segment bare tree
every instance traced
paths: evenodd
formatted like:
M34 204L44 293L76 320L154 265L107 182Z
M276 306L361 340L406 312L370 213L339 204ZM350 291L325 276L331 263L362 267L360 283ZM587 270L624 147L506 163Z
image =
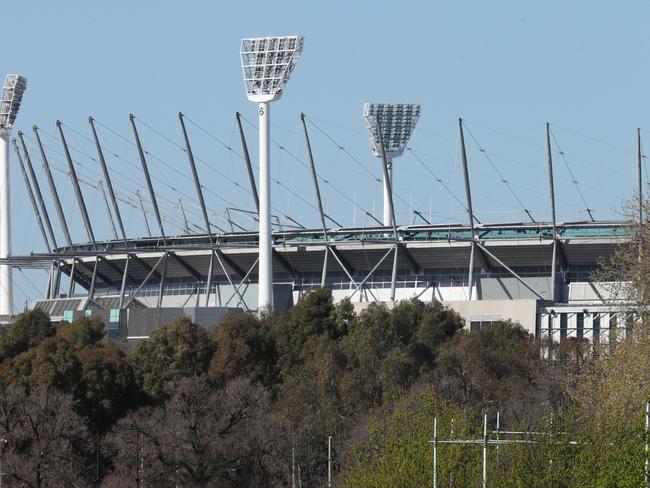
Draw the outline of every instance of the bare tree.
M140 486L142 482L148 486L164 482L174 486L192 487L231 486L282 486L286 480L288 456L276 450L287 437L283 422L267 413L270 405L268 391L243 379L235 379L219 390L212 389L205 377L190 377L182 379L176 384L170 397L162 406L141 408L118 423L109 441L114 457L115 471L107 478L104 486Z
M11 388L4 390L0 396L0 435L6 442L2 450L2 465L3 479L18 486L38 488L62 486L78 487L87 486L92 478L92 469L88 462L89 444L89 433L84 421L74 410L74 402L71 396L49 387L40 387L27 396L24 390Z

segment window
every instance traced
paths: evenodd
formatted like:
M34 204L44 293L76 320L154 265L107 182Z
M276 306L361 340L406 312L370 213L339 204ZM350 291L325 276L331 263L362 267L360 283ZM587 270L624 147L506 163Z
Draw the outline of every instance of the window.
M92 310L85 310L84 313L86 317L91 317L92 315Z
M599 341L600 337L600 327L601 321L599 313L595 313L593 319L593 340L594 342Z
M108 330L108 334L107 334L109 339L113 339L115 340L119 339L119 329L116 328L114 329L109 328Z
M610 313L609 316L609 334L610 342L615 342L617 339L617 325L618 327L617 319L617 315L614 313Z
M481 322L479 321L471 321L470 324L470 331L472 332L476 332L480 330L481 326Z
M73 311L71 310L65 310L63 314L63 320L70 322L74 321L73 320Z
M120 309L111 309L109 315L109 322L114 323L119 322L120 320Z
M583 337L584 329L584 313L577 313L576 316L576 323L577 335L578 339Z
M567 336L567 332L568 316L566 313L562 313L561 315L560 313L560 338L564 338Z
M625 324L627 334L628 333L632 332L634 326L635 320L635 314L633 313L628 313L626 317Z

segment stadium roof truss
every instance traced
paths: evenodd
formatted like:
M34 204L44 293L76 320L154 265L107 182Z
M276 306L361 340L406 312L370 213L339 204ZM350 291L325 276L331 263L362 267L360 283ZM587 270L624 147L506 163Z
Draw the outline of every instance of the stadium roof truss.
M348 280L354 295L362 290L372 295L366 284L373 275L390 276L390 299L394 301L397 273L426 278L430 270L465 269L471 285L475 254L480 269L503 268L539 298L546 298L518 275L517 268L523 266L543 266L554 270L557 260L566 265L595 265L599 257L611 254L616 244L627 237L629 228L621 222L517 223L489 225L476 223L472 208L466 157L463 149L469 223L452 225L399 225L358 228L328 228L304 114L302 119L312 179L321 225L318 229L283 230L272 234L272 271L276 282L295 283L320 274L322 286L333 273ZM208 232L175 236L165 234L159 216L160 236L130 238L124 233L119 210L92 117L90 123L104 177L104 183L120 228L119 238L96 241L87 214L84 218L89 239L86 243L71 243L56 190L51 184L52 197L67 241L62 247L56 243L40 191L35 180L32 204L48 252L5 258L0 263L18 267L46 269L50 272L48 299L58 298L61 273L71 277L68 295L72 295L76 283L87 289L87 297L93 301L97 289L109 289L120 295L119 308L129 307L145 285L157 285L159 308L168 280L182 280L206 283L206 307L210 298L211 283L217 281L231 284L236 299L246 306L239 290L257 278L259 233L250 231L213 233L201 192L204 187L199 180L182 114L178 114L185 139L185 148ZM296 35L270 46L263 38L242 41L242 59L250 59L243 66L248 94L280 94L302 48L302 38ZM384 134L378 131L378 138L386 150L396 153L403 151L420 114L419 105L401 105L397 108L381 104L366 104L369 134L373 137L373 116L382 129L381 117L399 117L403 122ZM266 80L252 80L259 55L275 67ZM30 155L20 132L21 149L13 142L19 160L33 173ZM130 116L144 174L148 172L144 150L138 136L135 116ZM61 140L66 153L71 177L75 179L74 162L69 155L60 123ZM47 170L46 150L35 131L44 166ZM79 209L85 207L77 182L75 186ZM242 131L242 147L247 148ZM31 193L29 178L24 178ZM463 150L462 124L459 120Z

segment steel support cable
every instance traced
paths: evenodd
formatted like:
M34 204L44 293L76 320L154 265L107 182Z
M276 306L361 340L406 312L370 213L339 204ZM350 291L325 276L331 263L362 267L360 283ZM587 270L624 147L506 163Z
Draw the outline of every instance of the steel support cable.
M21 267L16 268L18 269L25 279L31 286L41 298L45 298L42 292L33 282L30 278L26 275Z
M145 121L134 116L133 118L145 127L161 138L185 153L187 153L186 148L177 143L172 139L145 122ZM240 185L237 181L230 178L211 166L195 154L193 154L194 159L202 163L207 166L219 175L241 190L250 194L251 192ZM218 194L202 184L199 183L202 190L226 201L230 206L232 203L225 200ZM145 150L144 152L160 162L166 166L171 167L167 163L161 160L161 159ZM193 183L193 180L185 174L174 168L171 168L176 172L181 174L187 179ZM228 218L221 217L230 224L234 224L243 229L240 225ZM199 207L199 203L192 202L194 206Z
M469 121L474 125L485 129L495 133L521 142L528 145L541 149L545 149L545 146L509 133L498 130L481 124L476 122ZM564 154L574 159L586 164L620 176L628 177L629 175L604 165L587 160L571 154L566 153ZM603 140L593 138L570 129L567 129L554 125L554 127L571 132L577 135L608 146L624 151L633 153L635 151L628 150Z
M243 155L239 153L230 146L215 136L190 118L184 114L184 119L188 121L202 132L217 142L229 151L243 160L245 159ZM298 198L304 201L308 205L315 209L315 207L294 192L283 185L281 181L271 176L271 180L277 184L286 188L291 193ZM297 223L297 221L286 214L273 205L272 210L281 215L292 222ZM201 162L210 169L220 174L222 174L206 162L195 155L195 159ZM248 194L252 196L252 191L248 189ZM333 222L337 225L341 225L334 221L328 217ZM253 165L257 170L258 166L253 163ZM239 183L235 183L239 187ZM226 178L230 180L228 177L224 176ZM242 115L242 118L246 119Z
M191 178L154 154L144 149L144 153L192 182ZM94 122L132 146L135 147L135 143L94 118ZM114 156L137 169L140 169L136 164L120 156L109 149L105 148L108 151ZM229 200L207 188L205 189L228 205L234 205ZM152 179L178 192L176 189L157 176L152 175ZM198 206L198 203L193 200L188 194L186 198L194 204ZM134 117L137 121L142 122L141 120Z
M198 209L199 205L192 197L170 185L162 179L152 174L152 179L162 184L183 196L191 204L193 208ZM139 171L141 169L136 164L121 156L116 152L110 148L102 144L101 148L119 160ZM131 141L107 126L103 124L95 119L96 123L131 145L135 145ZM147 151L143 151L148 155L177 172L179 172L168 163ZM208 188L203 187L207 191L230 206L232 203L220 195L212 191ZM89 141L87 137L77 131L73 128L66 126L69 129L81 137ZM112 172L130 181L132 180L113 168ZM91 156L87 156L92 160L98 161ZM197 212L192 212L197 219ZM77 148L74 149L79 152ZM187 176L183 174L184 178Z
M96 175L101 179L103 176L99 171L94 168L89 167L77 159L76 165ZM189 196L161 180L157 180L179 194L188 198L191 203L196 206L195 202L193 202ZM113 169L113 173L119 176L125 180L131 182L133 179L118 171ZM45 143L44 146L60 156L64 155L59 150ZM166 200L169 206L174 206L171 200L163 196L160 200ZM53 139L55 137L41 129L41 132ZM73 146L69 145L70 148L81 153L79 149ZM115 186L119 186L129 191L129 189L120 183ZM98 161L91 156L83 155L96 162ZM133 166L137 169L140 168ZM125 161L127 160L121 159Z
M484 156L491 166L495 171L501 179L501 182L504 183L512 195L522 208L526 214L534 224L536 222L530 212L515 192L509 182L497 167L490 157L485 148L479 143L477 139L470 130L465 122L463 122L463 126L472 139L479 150Z
M564 152L561 149L552 129L550 129L550 133L556 147L558 153L561 157L570 175L578 193L592 222L596 221L595 220L592 214L592 210L590 209L580 188L579 184L574 175L569 165Z
M630 154L636 155L635 151L625 147L619 146L610 142L582 133L573 129L571 129L554 124L554 127L566 132L571 133L578 136L609 147Z
M459 203L467 213L467 208L465 204L459 199L457 195L452 192L451 190L437 174L433 172L430 168L415 152L411 147L407 147L407 149L413 156L423 167L427 171L431 174L436 181L444 188L447 193ZM473 219L479 224L481 223L478 218L474 214Z
M363 170L368 174L378 183L382 183L382 180L374 174L362 163L343 146L341 145L335 140L325 131L309 117L305 114L305 119L316 129L341 151L345 154L356 164Z
M174 227L182 230L182 225L178 223L175 219L169 216L170 213L168 209L162 216L163 221L173 226ZM86 179L85 175L79 172L78 181L98 191L99 191L98 185L94 183L90 179ZM142 210L140 206L134 202L130 201L124 199L121 194L117 193L115 198L129 205L138 210ZM61 168L58 164L51 164L52 168L66 177L70 177L69 173L65 168ZM154 216L153 212L149 209L145 208L145 212L150 215ZM77 208L75 199L72 203L73 212ZM196 225L193 222L192 225Z
M88 167L82 163L77 160L76 162L77 166L97 175L101 178L102 176L96 169ZM51 151L60 156L64 155L59 151L59 150L49 145L44 143L43 146L47 148ZM115 186L123 189L126 193L130 192L130 189L118 182ZM162 197L161 200L166 204L168 208L172 205L170 200L165 197ZM66 169L62 169L59 167L55 168L68 177L70 172ZM117 174L126 180L130 181L132 180L117 171L113 172ZM53 138L53 136L41 130L41 132ZM78 151L79 150L72 146L68 146L70 147ZM55 156L54 160L59 164ZM176 227L179 227L175 224L172 224ZM166 218L169 220L169 217ZM91 179L90 177L87 179Z
M505 133L482 125L472 121L473 125L474 125L493 132L500 135L506 136L515 140L519 140L533 147L541 148L542 146L510 134ZM497 156L502 159L509 161L518 165L526 167L530 169L538 169L533 166L521 161L492 151L492 154ZM583 207L572 202L556 197L556 201L583 211ZM445 141L449 142L450 139L435 133L429 133L432 135ZM528 191L530 190L518 184L512 184L524 190ZM555 179L562 179L562 181L572 182L572 180L561 177ZM607 194L615 198L615 195Z
M246 188L236 181L220 171L206 161L194 154L194 158L239 189L252 196L252 191ZM179 149L186 153L186 149L178 144L170 138L166 136L141 120L134 117L137 120L147 128ZM197 127L210 136L236 155L243 159L243 156L238 153L217 138L213 136L207 131L199 126L183 113L183 117ZM221 197L210 189L201 184L201 188L207 192L221 198ZM271 207L277 212L282 214L287 219L296 222L296 221L284 213L275 208ZM272 178L275 183L282 184L277 180ZM234 206L233 202L227 202L230 206ZM153 154L152 157L156 158Z
M351 198L328 180L317 174L318 179L330 187L345 199L351 203L357 208L361 210L364 214L376 222L381 226L384 224L379 220L370 212L358 204ZM276 145L280 149L288 154L292 158L308 170L310 170L306 163L305 163L272 138L271 139L272 143ZM254 128L257 128L252 122L242 115L242 119ZM328 214L323 214L327 219L339 226L342 226L331 218ZM319 210L310 203L307 204L316 210Z
M358 165L364 169L377 183L382 183L381 178L377 178L371 171L366 168L363 164L341 145L336 141L313 121L307 116L305 115L306 120L308 120L312 126L316 128L320 132L328 139L339 149L342 151ZM408 207L411 205L395 191L395 187L393 187L392 192L393 196L401 202Z
M198 204L193 200L191 196L179 191L175 188L167 183L159 177L152 175L152 179L177 192L185 197L187 201L191 203L194 209L198 209ZM95 119L96 123L133 146L133 143L123 136L100 122ZM132 162L120 156L116 153L109 149L105 148L111 154L122 161L139 170L140 168ZM220 195L213 192L212 193L218 198L228 205L232 204L231 202ZM147 153L155 159L159 159L154 155ZM172 205L171 200L167 199L169 205ZM194 211L193 215L198 215Z
M50 157L53 163L52 165L55 170L67 177L69 177L69 170L59 161L57 157ZM99 191L98 187L88 181L93 181L94 177L87 177L83 172L79 172L79 181L94 188L95 190ZM101 174L93 168L90 168L77 160L77 166L97 175L101 178ZM57 149L43 142L43 146L61 157L62 153ZM128 194L132 190L119 183L115 183L115 187ZM139 210L140 210L140 206L134 206L128 202L116 192L116 198L121 201L130 205ZM176 227L181 228L173 221L175 220L166 215L165 218L166 222ZM160 199L168 208L171 205L167 198L164 197ZM130 181L127 177L118 172L114 172L128 181ZM50 137L52 136L41 130L42 132ZM33 140L30 136L25 135L28 139ZM66 182L68 181L66 177Z

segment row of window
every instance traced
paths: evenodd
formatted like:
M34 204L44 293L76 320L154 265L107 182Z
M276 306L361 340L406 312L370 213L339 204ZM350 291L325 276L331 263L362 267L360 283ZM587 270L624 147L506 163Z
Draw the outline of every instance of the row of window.
M569 337L582 338L589 337L594 341L598 341L602 339L607 339L611 340L618 336L622 337L626 333L631 331L635 324L636 318L633 313L609 312L578 312L574 313L559 313L556 320L555 314L548 315L548 320L546 330L542 330L542 334L555 339L559 336L560 339Z
M109 320L107 330L107 334L108 338L116 340L119 339L119 326L121 311L120 309L110 309L109 314ZM63 320L70 322L72 322L74 318L74 310L65 310L63 313ZM87 317L92 317L92 310L85 310L83 314Z

